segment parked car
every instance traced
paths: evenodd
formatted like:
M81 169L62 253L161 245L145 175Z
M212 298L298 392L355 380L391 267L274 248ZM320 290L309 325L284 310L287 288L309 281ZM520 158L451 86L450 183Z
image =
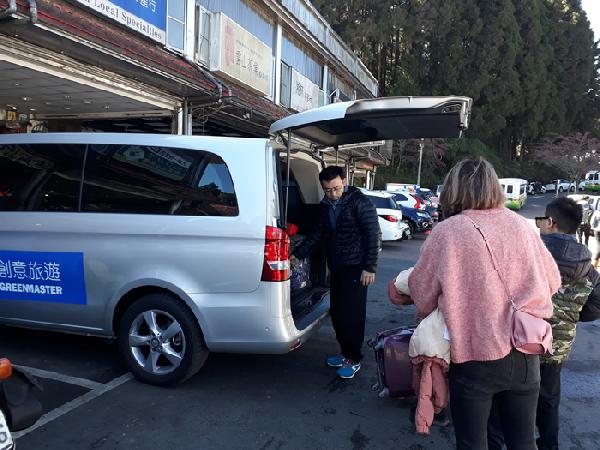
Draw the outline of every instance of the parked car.
M45 133L0 135L0 302L0 324L116 338L126 366L140 381L163 386L183 381L199 371L210 352L287 353L301 346L328 317L329 305L325 256L323 249L310 256L310 282L293 293L290 286L290 245L316 228L323 192L317 176L324 165L314 147L329 148L371 140L407 139L417 130L422 137L458 138L468 124L472 102L468 97L391 97L335 103L286 117L270 125L270 139L107 133ZM293 235L287 223L296 224L298 233Z
M430 201L432 201L432 197L433 199L435 196L434 192L432 190L425 188L419 188L418 191L419 194L424 198Z
M407 223L410 228L411 234L423 233L428 234L431 230L433 226L433 220L431 215L425 211L414 208L402 207L403 220Z
M560 180L553 180L549 183L545 185L546 192L556 192L558 185L558 190L559 192L563 192L568 191L571 185L571 184L568 180L564 180L558 179Z
M533 195L542 194L546 193L546 189L544 185L538 181L533 181L528 184L528 195Z
M584 191L586 186L586 182L584 181L580 181L578 184L577 191ZM569 185L569 192L574 192L576 191L576 187L574 182L571 182Z
M406 207L412 208L416 208L420 204L420 200L406 191L402 192L394 192L386 191L393 195L394 201L395 199L396 204Z
M439 215L438 212L438 203L434 203L431 196L431 191L427 190L420 189L415 193L410 195L416 196L419 199L421 203L417 205L417 209L423 210L430 214L436 221Z
M380 227L382 234L382 241L394 241L410 237L410 228L403 220L402 211L397 208L392 194L384 192L362 189L361 190L376 208Z

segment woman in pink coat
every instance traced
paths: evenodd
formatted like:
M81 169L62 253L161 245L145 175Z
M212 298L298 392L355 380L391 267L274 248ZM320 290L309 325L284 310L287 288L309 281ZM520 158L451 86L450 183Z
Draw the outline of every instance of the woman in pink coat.
M556 264L534 229L525 219L504 207L505 198L492 165L480 158L461 161L452 168L445 180L440 202L446 220L438 224L425 242L419 259L409 279L409 288L419 316L425 317L439 306L447 325L451 351L451 361L449 373L450 404L458 449L487 449L487 424L493 399L500 405L504 434L508 449L535 449L534 428L540 377L538 356L520 353L511 347L511 308L506 289L513 295L517 307L539 318L549 318L553 311L551 296L560 287L560 277ZM495 255L501 273L508 286L504 285L493 267L491 258L481 234L475 229L473 221L483 230Z

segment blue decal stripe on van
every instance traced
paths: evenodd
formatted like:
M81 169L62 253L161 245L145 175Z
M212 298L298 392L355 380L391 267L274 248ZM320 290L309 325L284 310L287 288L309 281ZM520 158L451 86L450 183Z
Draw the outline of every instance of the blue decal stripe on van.
M84 273L84 264L83 253L68 252L32 252L0 250L0 300L46 301L51 302L83 305L87 303Z

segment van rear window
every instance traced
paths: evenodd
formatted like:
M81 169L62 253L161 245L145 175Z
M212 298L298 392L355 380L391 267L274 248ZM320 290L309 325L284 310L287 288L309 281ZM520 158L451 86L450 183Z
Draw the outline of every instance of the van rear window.
M239 212L232 178L224 161L218 156L208 152L183 149L132 145L56 145L31 144L18 146L6 145L0 147L0 210L35 211L70 211L112 213L155 214L197 216L237 216Z

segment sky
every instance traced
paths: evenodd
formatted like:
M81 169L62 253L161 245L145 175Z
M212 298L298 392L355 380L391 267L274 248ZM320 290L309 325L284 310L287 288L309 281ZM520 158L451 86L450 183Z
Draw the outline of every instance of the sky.
M584 10L585 10L595 35L595 40L600 40L600 0L582 0L582 5Z

